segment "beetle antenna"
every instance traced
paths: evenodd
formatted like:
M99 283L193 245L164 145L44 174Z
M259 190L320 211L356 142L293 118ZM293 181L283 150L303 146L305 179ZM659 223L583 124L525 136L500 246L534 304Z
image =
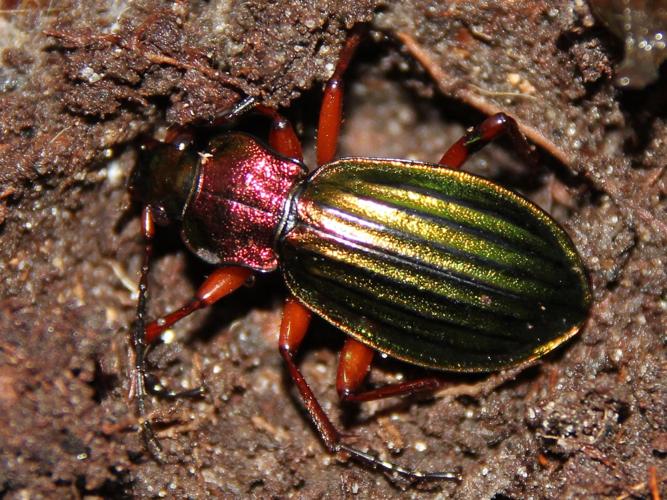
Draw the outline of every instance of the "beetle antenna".
M162 449L154 433L150 421L146 416L145 358L146 348L145 336L146 310L148 291L148 276L153 250L153 239L155 232L154 218L150 205L143 209L141 222L144 239L144 252L139 287L135 320L132 331L132 343L134 351L134 365L130 393L130 397L135 397L138 416L141 421L140 425L143 438L148 450L158 462L163 462Z

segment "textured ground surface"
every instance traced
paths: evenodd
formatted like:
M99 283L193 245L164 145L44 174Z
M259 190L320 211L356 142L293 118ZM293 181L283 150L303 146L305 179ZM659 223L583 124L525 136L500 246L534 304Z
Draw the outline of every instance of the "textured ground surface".
M449 2L316 2L152 1L60 2L5 0L0 2L0 495L6 498L209 496L380 498L399 496L477 498L650 497L667 488L666 242L667 126L665 75L652 87L622 92L613 86L614 65L622 59L622 43L597 24L581 1ZM131 206L124 186L135 161L136 137L168 124L207 120L229 107L241 94L251 94L282 108L311 146L321 84L331 72L348 27L367 20L378 33L365 42L350 71L342 153L435 160L465 128L500 108L512 114L539 149L544 171L530 171L502 144L477 156L470 167L532 197L559 219L574 239L589 270L595 301L588 327L571 343L513 379L458 376L456 388L409 404L389 400L342 411L333 386L339 333L317 321L301 358L305 374L333 418L356 436L356 443L404 465L431 471L462 467L464 482L412 485L327 455L303 415L275 348L283 286L279 277L264 277L209 312L201 313L174 329L175 342L155 348L150 361L166 382L191 387L204 381L210 392L203 401L151 402L169 462L161 467L147 455L137 434L128 392L126 327L132 319L134 285L140 260L137 209ZM162 233L152 279L152 315L182 303L210 269L186 253L175 235ZM376 381L421 373L387 361L371 374ZM243 126L262 134L264 122L252 119Z

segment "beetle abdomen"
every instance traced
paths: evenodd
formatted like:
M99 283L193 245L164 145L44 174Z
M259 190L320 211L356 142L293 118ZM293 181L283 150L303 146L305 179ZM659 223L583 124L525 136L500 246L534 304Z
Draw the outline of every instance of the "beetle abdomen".
M591 294L580 259L567 234L543 211L525 199L483 178L433 165L405 161L350 158L329 164L314 173L296 199L292 224L281 239L280 250L286 282L295 296L331 323L361 341L395 357L429 367L465 371L494 370L543 355L577 332L586 318Z

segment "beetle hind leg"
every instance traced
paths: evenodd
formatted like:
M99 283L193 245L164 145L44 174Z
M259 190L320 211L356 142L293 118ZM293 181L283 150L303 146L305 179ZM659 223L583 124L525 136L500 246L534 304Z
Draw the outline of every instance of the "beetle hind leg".
M409 470L383 460L373 455L347 445L340 441L340 434L324 411L299 369L294 359L299 346L304 338L310 322L311 312L293 298L288 298L285 304L280 330L279 346L280 352L286 363L291 377L298 389L305 407L324 444L330 453L344 452L354 459L366 464L371 467L383 470L389 473L395 473L416 480L440 480L444 479L460 481L460 475L456 472L425 472ZM360 371L364 370L362 365Z
M518 153L531 165L537 165L536 155L519 129L516 121L511 117L501 112L486 118L483 122L469 130L466 134L449 148L440 160L440 164L452 169L459 169L471 155L492 141L503 135L507 136Z
M374 353L373 349L352 338L348 338L345 343L340 355L338 368L336 385L339 396L345 402L364 402L399 396L405 396L421 392L433 391L445 384L444 380L434 377L426 377L397 383L389 384L373 389L361 391L360 389L370 369Z

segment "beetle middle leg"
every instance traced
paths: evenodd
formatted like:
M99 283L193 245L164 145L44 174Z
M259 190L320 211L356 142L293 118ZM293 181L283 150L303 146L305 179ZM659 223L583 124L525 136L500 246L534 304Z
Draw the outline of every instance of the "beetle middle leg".
M408 470L385 461L365 452L341 443L340 434L324 411L298 367L294 358L310 324L311 314L309 310L295 299L290 297L286 300L280 329L279 350L287 365L291 377L298 389L305 407L311 419L327 449L332 453L345 452L355 459L391 473L397 473L415 479L437 479L460 480L460 474L452 472L424 472Z

